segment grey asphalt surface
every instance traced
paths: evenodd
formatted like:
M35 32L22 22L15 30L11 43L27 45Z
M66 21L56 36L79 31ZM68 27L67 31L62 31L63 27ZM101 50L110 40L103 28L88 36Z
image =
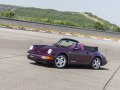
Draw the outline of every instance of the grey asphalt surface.
M35 32L27 31L14 30L10 29L0 28L0 90L119 90L120 88L120 69L119 71L120 63L120 42L109 41L99 40L95 40L93 39L76 37L59 35L44 33ZM30 45L37 44L50 44L57 42L60 38L64 38L63 37L71 38L79 40L80 42L85 44L94 46L98 46L101 53L105 55L108 61L108 64L104 66L99 70L93 70L88 68L88 66L69 66L65 69L58 69L54 68L51 66L41 65L37 64L32 61L28 60L26 57L26 53L29 48Z
M57 25L53 25L42 23L40 23L30 22L17 20L7 19L0 18L0 24L9 25L17 26L21 26L33 28L39 28L40 29L41 28L49 30L55 30L60 32L64 32L79 33L85 35L100 36L102 36L107 37L112 38L110 37L118 39L119 38L120 40L120 33L112 33L108 32L110 33L106 32L102 32L87 30L83 30L79 28L75 28L64 26Z

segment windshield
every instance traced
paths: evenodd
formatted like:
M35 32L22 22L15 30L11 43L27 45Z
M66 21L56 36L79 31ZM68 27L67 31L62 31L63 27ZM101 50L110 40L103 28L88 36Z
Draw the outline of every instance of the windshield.
M78 43L76 41L64 39L62 40L61 40L57 43L55 44L58 46L71 47L76 47L74 46Z

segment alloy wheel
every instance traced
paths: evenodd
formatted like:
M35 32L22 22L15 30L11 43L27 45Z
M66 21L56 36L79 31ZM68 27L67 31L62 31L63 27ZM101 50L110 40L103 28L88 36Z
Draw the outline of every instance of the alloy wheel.
M59 55L55 60L55 66L58 68L62 68L66 66L67 61L66 56L62 55Z
M93 59L95 60L92 61L92 68L97 70L98 69L99 69L101 65L101 61L100 58L97 57Z

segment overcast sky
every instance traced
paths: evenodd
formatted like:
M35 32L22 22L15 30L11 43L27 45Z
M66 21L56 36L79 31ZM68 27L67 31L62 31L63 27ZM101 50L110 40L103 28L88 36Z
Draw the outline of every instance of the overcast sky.
M120 0L0 0L0 4L18 5L19 6L35 7L40 8L47 8L59 10L64 11L68 11L83 12L90 12L102 18L111 22L112 23L116 24L120 26Z

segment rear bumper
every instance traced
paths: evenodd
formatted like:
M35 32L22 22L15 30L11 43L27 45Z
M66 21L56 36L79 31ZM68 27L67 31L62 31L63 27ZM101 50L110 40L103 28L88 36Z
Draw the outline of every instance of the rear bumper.
M102 62L102 66L107 64L107 60L103 60Z
M105 58L102 54L102 66L107 64L107 63L106 56Z
M42 56L44 55L40 55L29 53L28 52L27 57L28 59L33 61L40 62L44 64L49 63L54 63L54 58L50 60L46 59L43 59Z

